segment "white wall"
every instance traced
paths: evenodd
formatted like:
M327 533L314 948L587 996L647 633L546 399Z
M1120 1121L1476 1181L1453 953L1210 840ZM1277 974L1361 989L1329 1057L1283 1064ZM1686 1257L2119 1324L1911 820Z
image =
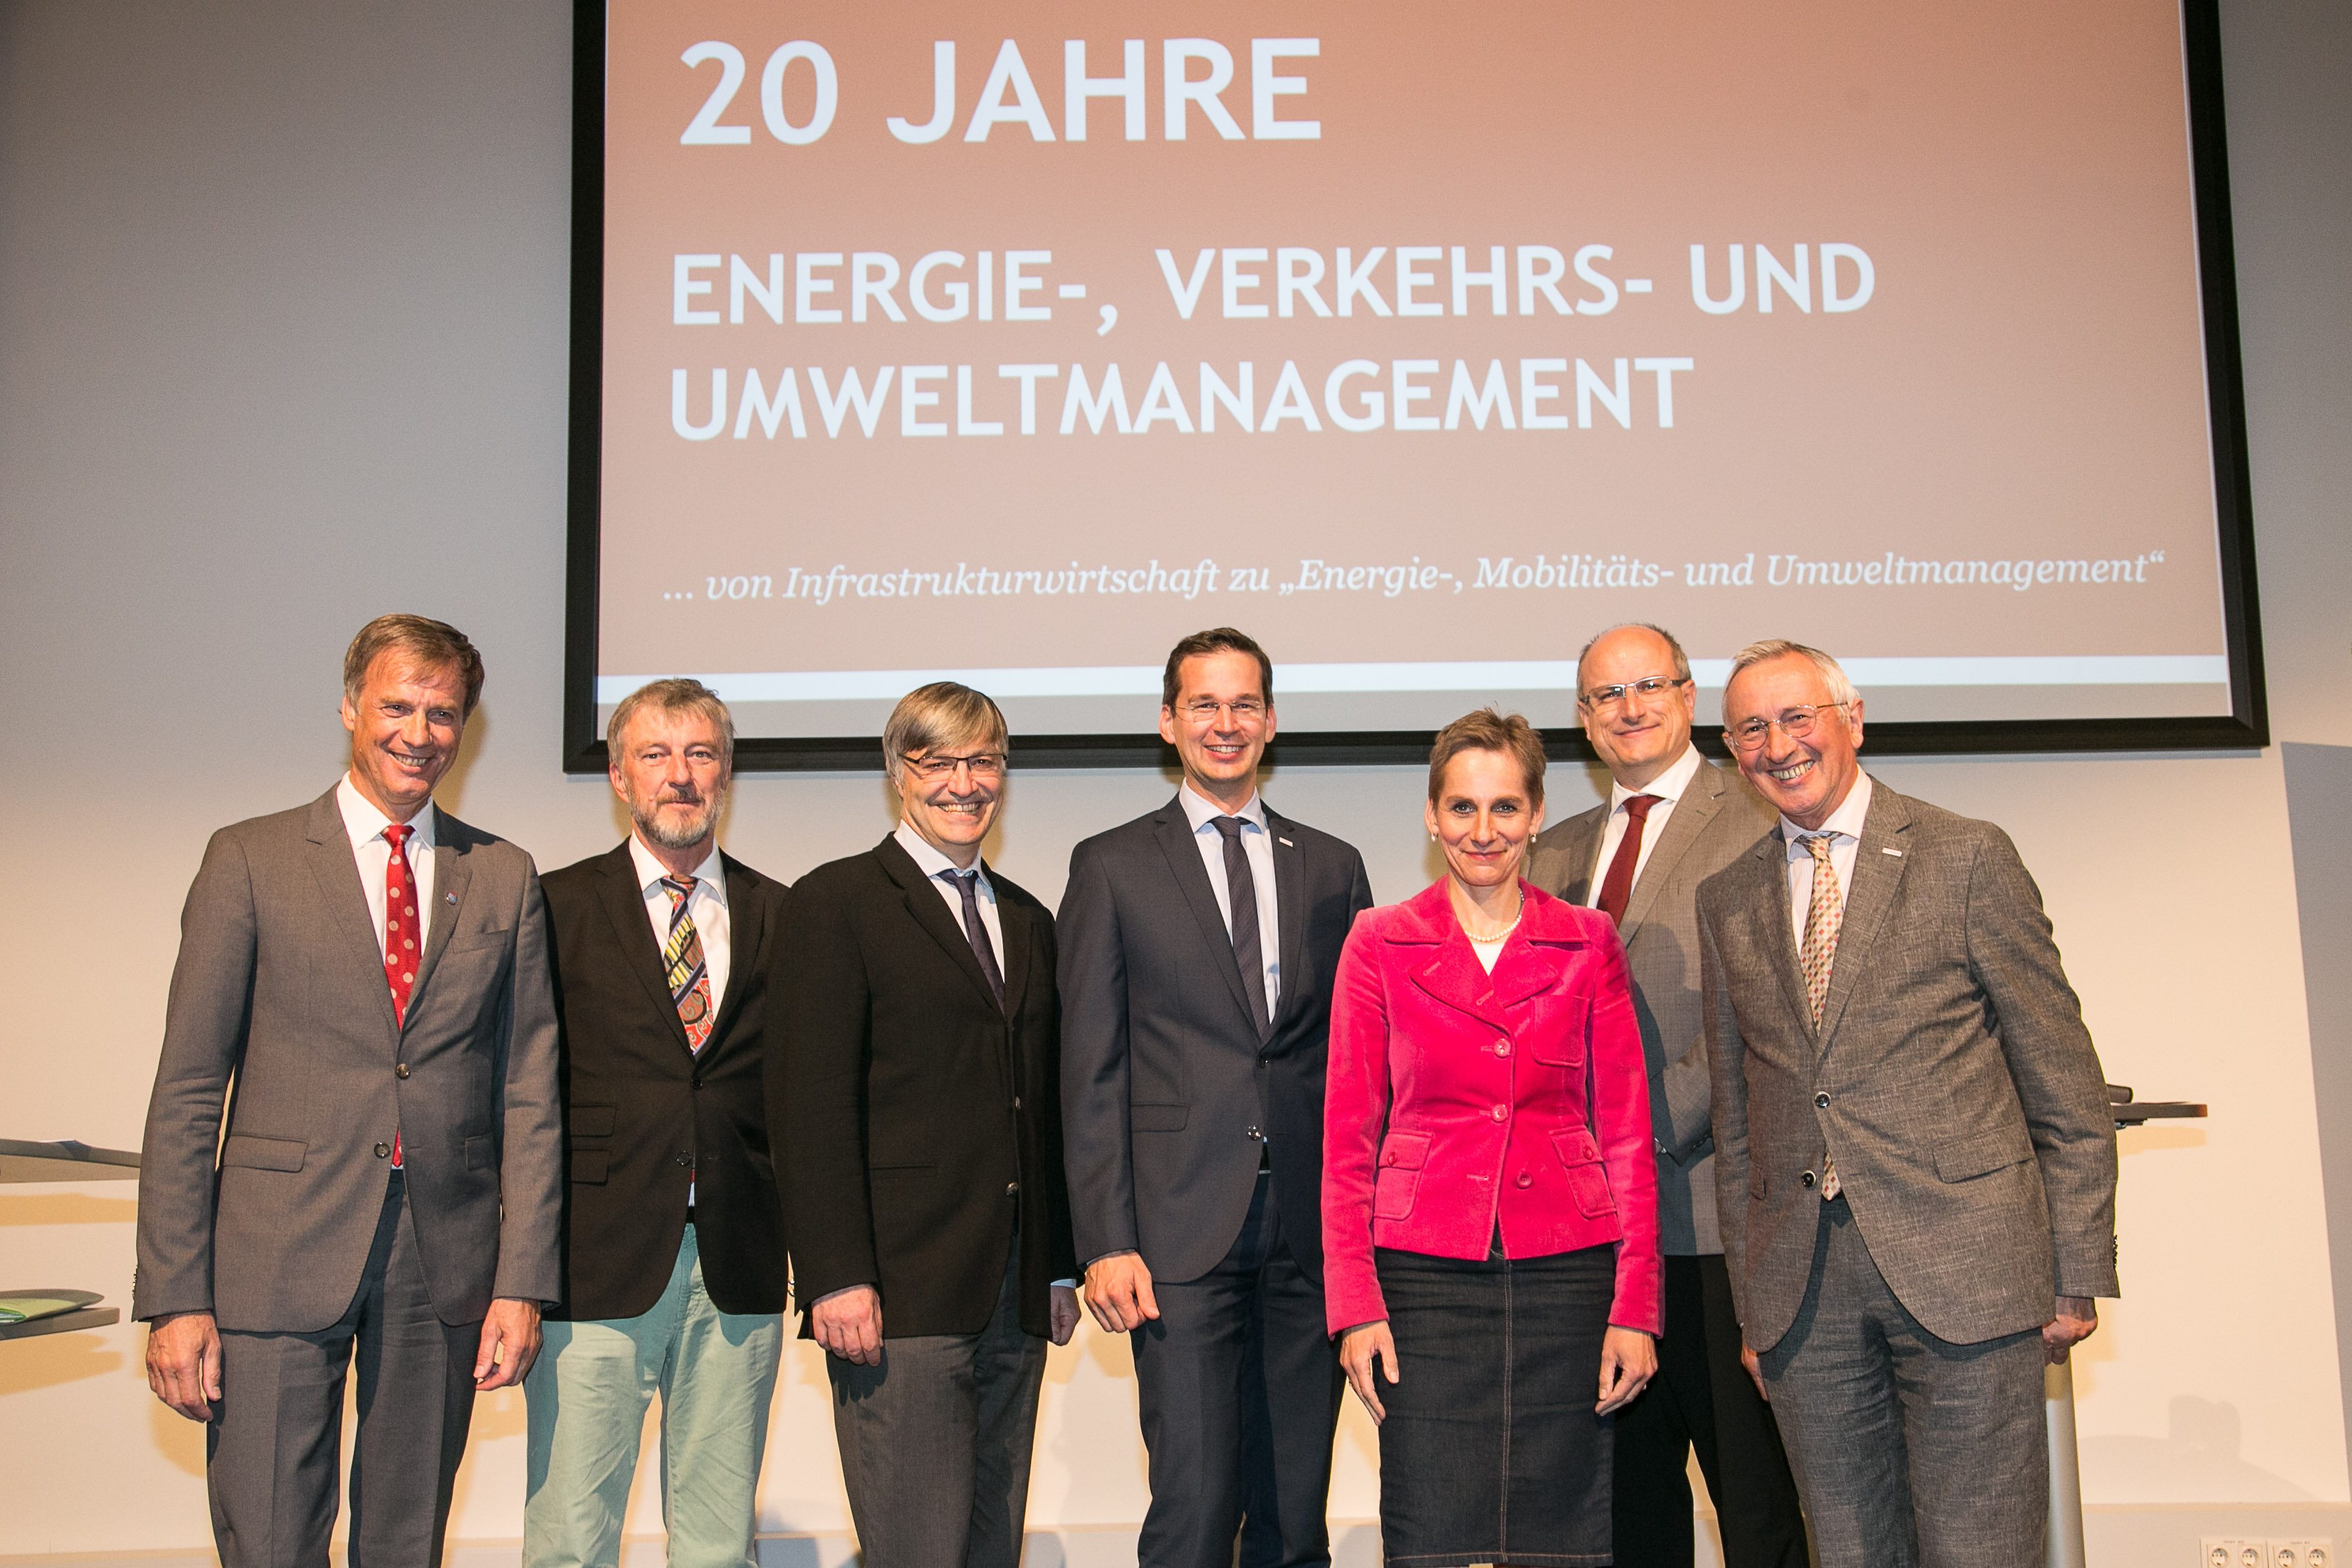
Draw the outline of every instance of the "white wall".
M561 0L344 5L21 1L0 8L0 1135L136 1145L184 887L211 827L314 795L338 769L335 664L352 627L384 608L415 608L465 626L486 650L491 682L448 805L556 865L610 846L619 830L603 786L557 771L563 524L569 9ZM2122 1219L2126 1289L2079 1369L2085 1492L2116 1508L2347 1501L2345 1431L2284 785L2276 748L2258 755L1889 762L1891 784L2008 826L2041 879L2111 1078L2152 1095L2210 1100L2210 1122L2126 1135ZM2247 379L2274 722L2282 740L2352 744L2345 600L2352 580L2352 10L2330 0L2230 0L2225 15ZM129 1327L0 1347L0 1555L199 1548L206 1540L200 1433L153 1404L138 1372L143 1335ZM1123 1347L1088 1331L1053 1361L1032 1525L1133 1525L1144 1498ZM132 1210L127 1186L0 1190L0 1283L81 1285L127 1302ZM869 843L888 826L884 791L871 777L745 778L728 830L739 855L785 877ZM1414 770L1299 770L1269 784L1282 808L1359 842L1384 900L1426 878ZM1046 773L1017 780L997 859L1050 901L1071 837L1143 810L1169 787L1156 773ZM793 1357L764 1489L767 1529L823 1531L845 1525L816 1363ZM522 1408L503 1394L483 1402L454 1534L476 1541L519 1536ZM1375 1511L1370 1436L1351 1414L1333 1505L1342 1520ZM1556 784L1556 810L1580 802L1573 775Z

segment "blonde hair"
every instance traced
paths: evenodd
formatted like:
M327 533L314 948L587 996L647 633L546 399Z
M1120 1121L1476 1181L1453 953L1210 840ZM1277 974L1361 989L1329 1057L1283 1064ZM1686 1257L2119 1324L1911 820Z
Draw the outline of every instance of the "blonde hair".
M908 754L975 741L991 742L1009 751L1009 731L1002 711L988 695L959 683L942 680L919 688L899 700L887 723L881 740L887 772L895 781L899 764Z

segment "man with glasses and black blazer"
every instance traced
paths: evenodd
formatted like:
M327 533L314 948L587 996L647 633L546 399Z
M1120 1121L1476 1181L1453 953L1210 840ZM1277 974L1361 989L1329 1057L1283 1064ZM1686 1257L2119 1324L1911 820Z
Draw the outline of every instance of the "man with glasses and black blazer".
M804 1331L825 1348L845 1482L866 1568L1018 1568L1045 1342L1066 1343L1078 1314L1060 1129L1054 920L1042 903L981 860L981 848L1003 803L1008 736L1001 710L982 692L940 681L900 700L882 743L902 820L874 849L814 868L790 893L777 1015L782 1051L771 1060L770 1110Z
M1257 795L1256 772L1275 729L1270 660L1244 633L1220 627L1179 641L1166 663L1160 731L1181 758L1185 780L1168 805L1076 846L1060 911L1065 1127L1077 1256L1087 1263L1086 1302L1102 1328L1131 1334L1151 1496L1139 1546L1141 1568L1230 1568L1240 1534L1240 1568L1287 1568L1329 1562L1326 1504L1342 1377L1324 1319L1320 1235L1323 1098L1332 985L1340 951L1356 915L1373 902L1360 857L1351 846L1272 812Z

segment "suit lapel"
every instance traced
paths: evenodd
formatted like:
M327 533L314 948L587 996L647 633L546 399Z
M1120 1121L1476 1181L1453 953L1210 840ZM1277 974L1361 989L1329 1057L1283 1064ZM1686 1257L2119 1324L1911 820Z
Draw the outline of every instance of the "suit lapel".
M992 1007L999 1005L960 921L950 914L937 888L893 836L885 837L873 853L899 889L909 915L928 933Z
M1676 864L1721 807L1722 776L1717 769L1703 762L1670 814L1633 888L1620 931L1621 940L1629 946Z
M346 949L353 952L387 1031L399 1027L393 1010L390 988L384 978L383 953L370 914L367 894L361 882L348 830L332 789L313 804L307 829L310 864L326 910Z
M1003 1012L1008 1018L1018 1017L1026 993L1031 951L1031 917L1029 911L1016 901L1004 898L1000 885L996 903L1003 950L1001 965L1004 984Z
M722 852L721 862L727 888L730 932L730 972L726 993L720 999L709 1043L720 1040L749 988L748 976L757 963L764 920L764 901L758 897L759 878Z
M1276 876L1276 913L1279 931L1277 960L1279 988L1276 1022L1282 1012L1304 995L1307 988L1302 984L1307 902L1303 850L1287 830L1289 825L1267 807L1265 818Z
M1792 922L1787 868L1787 843L1778 824L1750 852L1754 894L1763 906L1760 915L1761 941L1794 1017L1809 1034L1813 1030L1809 994L1799 962L1797 940Z
M1155 832L1173 875L1206 944L1223 961L1213 965L1223 975L1232 999L1254 1036L1256 1030L1256 1009L1250 1005L1228 931L1181 801L1172 801L1155 819ZM1282 899L1277 882L1277 901Z
M435 812L434 886L433 899L436 906L431 917L425 957L419 969L405 1016L416 1016L419 1004L464 912L471 869L468 857L451 841L457 837L457 821L436 806L428 807Z
M1873 795L1857 847L1851 887L1847 889L1820 1029L1821 1048L1825 1051L1860 975L1867 972L1869 955L1906 872L1907 859L1901 854L1912 818L1904 798L1873 781Z
M646 908L628 842L625 842L600 865L599 888L601 900L625 967L639 981L656 1010L666 1019L681 1052L689 1048L662 964L661 952Z
M1565 902L1580 906L1588 906L1594 880L1599 874L1597 861L1601 837L1610 813L1610 806L1605 803L1596 810L1584 813L1565 826L1559 842L1559 855L1568 873L1557 895Z

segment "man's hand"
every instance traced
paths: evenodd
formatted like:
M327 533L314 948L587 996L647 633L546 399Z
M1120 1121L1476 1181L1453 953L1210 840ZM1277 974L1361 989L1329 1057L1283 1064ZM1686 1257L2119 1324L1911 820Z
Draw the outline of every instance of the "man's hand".
M1750 1377L1760 1398L1769 1402L1769 1394L1760 1373L1760 1363L1757 1352L1748 1347L1743 1338L1739 1354L1740 1363Z
M520 1384L537 1355L541 1345L541 1308L537 1302L499 1297L492 1302L483 1323L474 1379L478 1393Z
M163 1317L151 1324L145 1359L149 1385L155 1395L175 1412L193 1421L208 1422L214 1418L212 1403L221 1399L221 1345L214 1315L208 1311L192 1311Z
M1391 1329L1385 1319L1350 1327L1340 1334L1339 1361L1348 1382L1378 1426L1385 1421L1385 1408L1378 1394L1373 1365L1377 1359L1389 1383L1394 1384L1402 1382Z
M1657 1362L1654 1341L1646 1331L1611 1326L1606 1331L1600 1368L1596 1414L1606 1415L1624 1407L1643 1390L1656 1373Z
M810 1307L809 1317L813 1335L828 1352L856 1364L879 1365L883 1318L877 1287L868 1284L848 1287L820 1298Z
M1131 1251L1108 1255L1094 1261L1087 1269L1084 1296L1087 1308L1102 1328L1110 1332L1129 1332L1160 1316L1152 1289L1150 1273L1139 1254Z
M1072 1287L1056 1284L1049 1287L1049 1326L1052 1343L1059 1347L1068 1343L1080 1320L1081 1311L1076 1289Z
M2042 1329L2047 1364L2054 1365L2066 1364L2073 1346L2086 1339L2097 1330L2095 1300L2089 1298L2059 1296L2055 1300L2053 1320Z

